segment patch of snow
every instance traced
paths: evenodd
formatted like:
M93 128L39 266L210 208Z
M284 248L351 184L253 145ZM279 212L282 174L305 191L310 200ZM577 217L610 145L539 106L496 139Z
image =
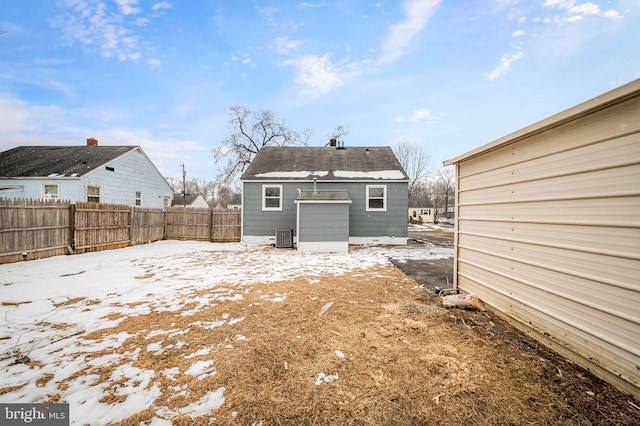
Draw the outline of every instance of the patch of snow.
M336 356L340 357L338 358L343 358L345 357L344 353L338 350L333 351L335 352Z
M335 177L348 178L379 179L396 180L406 179L405 178L404 174L399 170L383 170L379 171L334 171L333 173Z
M322 384L323 383L329 383L338 379L339 377L338 372L334 375L327 375L324 373L319 373L315 381L315 385L318 386Z
M214 391L207 392L200 400L180 409L178 413L187 415L193 418L199 417L207 414L219 408L223 405L225 400L223 393L226 388L222 387Z
M199 356L206 355L210 353L211 352L211 348L205 348L188 355L185 355L184 358L189 359Z
M14 306L0 306L3 334L12 338L0 341L0 390L25 385L0 395L0 402L41 402L56 394L71 406L72 424L81 424L82 419L91 419L94 424L115 424L149 407L155 407L157 425L179 414L155 404L162 395L155 374L169 377L180 372L171 368L156 372L137 368L132 365L140 352L162 348L157 341L164 336L181 335L189 331L167 323L162 329L138 332L150 343L134 351L119 353L112 351L135 334L123 332L91 340L86 338L89 334L115 326L128 317L163 311L177 311L192 303L198 307L242 299L244 294L270 294L266 300L284 300L286 295L274 295L268 289L268 284L303 277L317 283L322 275L338 275L354 272L366 280L373 276L368 270L390 265L390 260L450 258L454 250L427 244L419 249L407 246L380 246L354 247L347 253L303 253L235 243L218 244L205 242L161 241L150 244L133 246L121 249L0 265L0 301L16 301L28 299L31 303ZM188 327L214 328L244 320L237 312L227 311L226 318L205 322L193 322ZM115 387L118 393L128 397L122 403L108 404L98 402ZM188 369L196 377L211 368L213 361L198 361ZM209 395L203 406L216 407L222 399L222 389ZM37 367L14 363L18 355L26 355L38 362ZM100 384L95 383L100 377L96 372L102 367L111 369L113 373ZM52 379L40 386L35 383L45 375L53 375ZM186 348L185 341L178 341L170 348ZM336 378L323 375L320 384ZM246 336L236 335L235 341L247 340ZM69 386L61 389L56 385L64 381ZM198 297L204 289L208 297ZM174 392L190 393L186 388ZM213 341L212 347L222 343Z
M329 171L276 171L270 172L257 174L254 176L261 178L305 178L313 176L323 177L327 175Z
M215 370L211 371L211 366L215 361L209 360L207 361L197 361L190 367L185 372L185 374L194 376L200 378L200 376L215 374Z

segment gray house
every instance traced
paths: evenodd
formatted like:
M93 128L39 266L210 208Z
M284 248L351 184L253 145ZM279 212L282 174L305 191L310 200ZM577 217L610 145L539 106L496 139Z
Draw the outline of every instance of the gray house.
M348 251L348 244L406 244L407 236L408 177L390 147L346 147L340 145L325 147L263 147L241 177L242 191L242 241L251 244L275 244L279 246L291 246L296 243L299 251Z
M89 138L86 146L21 146L0 153L0 197L11 198L54 199L64 199L72 202L83 201L126 205L151 208L163 208L169 205L173 197L173 191L164 178L145 154L139 146L98 146L97 139Z

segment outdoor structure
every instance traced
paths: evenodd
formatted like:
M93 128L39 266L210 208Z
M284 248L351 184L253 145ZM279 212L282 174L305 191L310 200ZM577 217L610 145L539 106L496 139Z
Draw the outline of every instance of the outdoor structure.
M242 207L242 201L241 194L237 193L234 193L228 202L227 207L228 210L236 211L240 211Z
M188 194L184 195L179 193L174 193L173 202L174 207L200 208L209 208L209 206L205 199L199 194Z
M348 251L348 244L407 244L407 229L408 177L390 147L346 147L337 144L327 147L263 147L241 177L242 191L242 241L251 244L287 244L287 230L290 235L292 245L297 244L298 249L308 251Z
M435 209L427 196L421 195L413 195L408 197L408 218L411 223L421 223L425 222L432 223L435 221Z
M125 205L149 208L163 208L169 206L173 196L173 190L139 146L98 146L97 139L89 138L86 146L20 146L0 153L0 197L32 199L53 199L68 200L72 203L83 201Z
M559 353L627 392L640 398L640 80L637 80L443 163L456 166L456 199L455 286L464 292L475 294L512 323Z

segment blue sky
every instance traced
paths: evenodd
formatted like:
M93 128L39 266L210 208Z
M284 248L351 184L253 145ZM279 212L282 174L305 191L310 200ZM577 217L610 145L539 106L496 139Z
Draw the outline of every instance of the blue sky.
M436 169L449 159L640 77L640 1L518 0L411 0L399 1L319 0L292 1L211 0L0 0L0 121L0 151L21 145L83 145L88 137L96 137L102 145L140 145L165 176L181 176L180 164L184 163L189 177L213 179L217 173L211 150L222 141L228 130L229 107L238 103L252 110L269 109L296 131L312 129L311 146L324 146L331 131L340 124L351 128L345 145L395 145L402 140L421 145L431 156Z

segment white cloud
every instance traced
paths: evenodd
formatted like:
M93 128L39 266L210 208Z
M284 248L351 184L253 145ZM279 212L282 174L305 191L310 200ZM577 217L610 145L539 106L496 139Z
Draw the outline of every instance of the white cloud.
M306 41L300 40L292 40L285 36L286 37L280 37L276 38L275 42L269 46L271 49L275 50L277 54L284 55L290 53L290 51L295 50Z
M299 7L304 8L317 8L326 7L327 5L327 3L323 2L317 3L317 4L305 2L303 2L299 4Z
M409 116L397 116L394 120L398 123L404 123L408 122L412 123L425 122L436 122L440 120L432 114L430 110L426 109L416 109L418 110L413 110Z
M96 51L106 58L115 58L121 61L138 61L147 53L153 50L153 46L143 40L132 28L145 26L149 24L150 20L144 17L137 17L132 20L128 19L129 15L139 14L141 10L138 6L139 0L116 0L114 5L103 0L59 0L57 4L61 12L50 21L51 26L60 30L63 40L69 45L79 44L89 51Z
M522 30L516 30L518 31L514 31L512 34L513 37L518 37L525 36L526 34L526 32Z
M327 92L343 84L340 76L338 67L330 61L330 55L326 54L321 57L313 55L304 56L293 60L285 61L283 65L290 65L295 67L298 71L298 75L294 81L305 86L304 94L322 93Z
M165 1L154 4L152 7L152 10L166 9L170 9L174 6L169 2Z
M601 11L598 5L590 2L574 6L569 8L569 13L579 15L585 16L592 15L600 15Z
M485 74L485 77L490 80L493 80L506 74L511 65L517 60L522 58L525 54L521 51L511 54L504 54L501 58L498 65L490 72Z
M136 7L138 4L138 0L115 0L116 4L117 4L119 9L122 14L127 15L136 14L140 12L140 8Z
M404 55L406 50L410 45L413 40L424 28L435 11L441 0L405 0L404 7L406 18L403 22L392 25L388 28L388 34L382 44L381 49L382 55L379 61L381 63L387 63L392 62Z
M608 11L604 13L604 15L606 18L615 19L622 19L622 18L619 13L615 10L611 9L613 10L608 10Z

